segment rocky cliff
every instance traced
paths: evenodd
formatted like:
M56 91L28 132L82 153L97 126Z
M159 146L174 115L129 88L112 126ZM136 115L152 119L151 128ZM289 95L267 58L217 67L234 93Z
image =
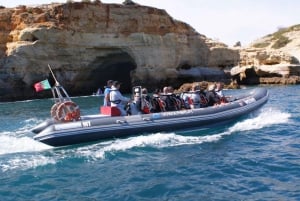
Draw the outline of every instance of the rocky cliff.
M201 66L211 66L222 67L225 61L227 65L233 65L238 63L238 52L227 48L221 43L214 43L203 35L198 33L186 23L175 20L164 10L138 5L105 4L97 1L95 2L88 2L44 5L36 7L19 6L13 9L0 9L0 100L15 100L48 96L51 93L35 93L32 87L34 83L47 78L52 80L47 64L51 65L58 80L72 95L79 95L90 94L104 85L107 79L120 80L123 84L121 88L125 91L130 91L132 85L141 85L152 88L166 84L176 87L187 81L200 81L207 75L201 70L191 74L185 72ZM217 68L217 78L226 79L225 73ZM223 55L229 53L232 57L219 56L221 51Z
M248 47L240 49L240 60L239 65L231 69L231 74L238 83L247 84L296 84L300 83L300 66L299 62L300 58L300 25L296 25L287 28L283 28L272 34L270 34L255 41Z
M39 93L34 92L33 84L47 78L53 85L53 79L47 66L50 64L58 80L72 96L79 95L89 95L96 91L98 87L103 87L108 79L118 80L122 82L122 92L130 92L132 85L141 85L147 87L150 91L155 88L170 85L176 88L186 82L213 81L221 80L229 83L232 78L241 84L278 83L299 83L299 27L295 26L267 36L245 48L238 47L228 48L225 44L214 41L198 33L186 23L174 20L165 10L134 4L105 4L97 0L93 2L81 2L61 4L52 4L33 7L21 6L12 9L0 8L0 101L47 97L51 97L51 93L47 91Z

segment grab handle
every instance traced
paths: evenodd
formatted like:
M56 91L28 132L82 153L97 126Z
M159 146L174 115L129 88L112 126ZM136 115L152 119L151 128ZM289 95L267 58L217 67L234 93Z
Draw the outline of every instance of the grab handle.
M116 120L117 125L118 124L121 124L128 123L124 120Z

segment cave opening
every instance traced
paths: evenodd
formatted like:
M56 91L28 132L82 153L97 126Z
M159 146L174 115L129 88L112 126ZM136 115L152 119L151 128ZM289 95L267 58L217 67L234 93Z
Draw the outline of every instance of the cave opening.
M81 80L81 84L76 86L76 92L85 95L91 94L96 92L99 87L103 91L106 84L107 80L116 80L122 83L120 90L123 93L130 93L132 88L132 84L131 73L135 70L137 66L133 58L127 53L123 51L117 50L111 53L104 56L98 56L87 66L88 72L84 73L78 78L75 80Z

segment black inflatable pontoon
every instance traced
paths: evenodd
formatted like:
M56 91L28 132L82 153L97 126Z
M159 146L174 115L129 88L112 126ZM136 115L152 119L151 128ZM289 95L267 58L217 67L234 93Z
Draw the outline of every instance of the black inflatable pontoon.
M177 111L125 116L115 116L115 117L100 115L82 116L79 120L74 122L56 123L52 120L49 120L39 125L32 130L35 134L34 139L43 143L53 146L62 146L83 143L108 139L118 138L145 133L167 131L173 131L191 128L212 127L214 124L233 120L243 115L247 114L263 105L268 99L268 91L263 88L257 88L244 94L240 94L236 99L228 103L211 107L195 109L190 109Z

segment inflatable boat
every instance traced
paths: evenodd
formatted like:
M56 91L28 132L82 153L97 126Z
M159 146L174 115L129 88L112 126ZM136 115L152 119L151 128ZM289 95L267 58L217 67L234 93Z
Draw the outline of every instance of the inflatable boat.
M257 109L266 103L268 99L268 90L264 88L256 88L252 90L241 90L241 94L240 94L227 103L204 108L177 110L179 111L170 111L146 114L140 114L128 116L113 116L100 114L98 115L80 116L80 114L77 110L76 105L72 106L74 111L70 116L75 115L71 121L60 121L59 117L44 122L31 130L36 134L33 139L52 146L63 146L117 138L121 138L129 136L156 132L173 131L191 129L196 129L204 127L208 128L212 127L216 124L232 121ZM62 113L59 109L64 103L59 105L55 104L53 109L56 109L56 115L61 115Z

